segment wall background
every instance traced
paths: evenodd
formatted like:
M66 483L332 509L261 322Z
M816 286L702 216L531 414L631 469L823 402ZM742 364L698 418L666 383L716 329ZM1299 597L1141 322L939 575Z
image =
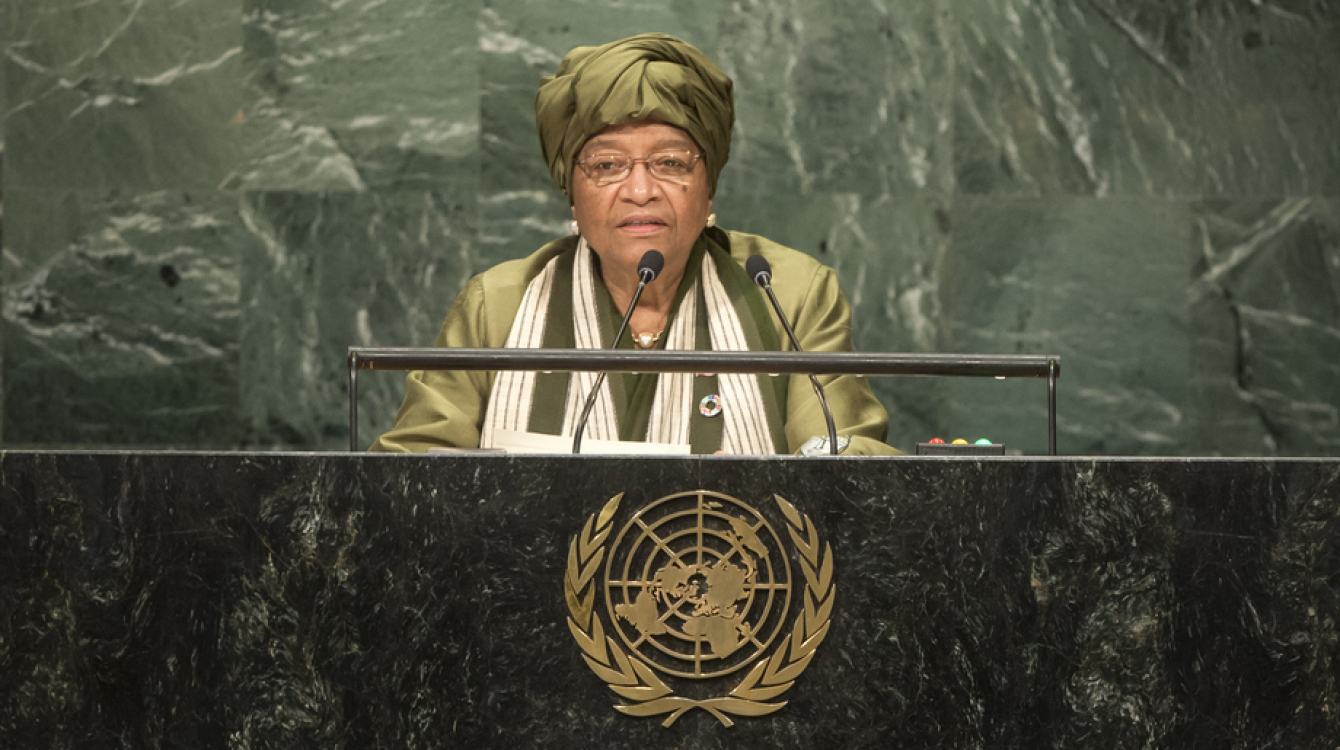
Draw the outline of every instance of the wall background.
M726 227L761 233L814 255L836 268L856 309L857 345L866 350L1061 354L1059 449L1066 453L1206 455L1337 455L1340 438L1340 0L592 0L583 3L496 0L1 0L3 48L3 446L342 449L347 446L347 345L427 345L465 279L501 260L524 255L565 230L567 208L540 161L531 108L535 86L569 48L657 29L700 46L736 80L739 124L715 209ZM1045 386L1036 381L878 380L875 387L892 413L890 443L906 448L933 435L994 438L1024 452L1045 452ZM389 425L403 392L399 373L361 378L364 441Z

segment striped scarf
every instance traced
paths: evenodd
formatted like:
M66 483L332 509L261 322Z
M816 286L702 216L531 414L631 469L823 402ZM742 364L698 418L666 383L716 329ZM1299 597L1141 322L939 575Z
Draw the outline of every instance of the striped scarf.
M571 305L576 348L604 348L597 312L597 278L593 261L594 253L583 238L578 243L574 259L564 252L550 261L528 286L505 344L507 348L543 348L562 262L572 263ZM711 252L703 252L700 273L685 295L665 337L665 349L694 350L700 315L705 315L712 350L742 351L750 349L739 313L732 304ZM730 454L761 455L777 452L778 425L771 425L760 375L722 374L716 376L722 418L720 448ZM666 373L658 376L644 441L689 445L692 421L701 412L695 400L694 373ZM481 447L493 447L495 430L527 431L530 427L538 374L532 371L504 371L497 373L481 433ZM585 434L594 439L619 440L620 429L608 378L602 384ZM569 375L561 435L572 436L585 400L595 384L597 373L579 372ZM746 309L745 314L752 324L754 316Z

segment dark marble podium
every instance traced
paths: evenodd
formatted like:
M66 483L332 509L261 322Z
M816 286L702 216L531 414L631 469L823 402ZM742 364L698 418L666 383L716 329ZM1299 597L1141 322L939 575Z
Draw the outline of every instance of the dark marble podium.
M1322 460L531 458L497 456L419 457L329 454L11 453L0 454L0 746L7 748L424 748L922 748L1328 748L1340 743L1340 461ZM619 698L586 664L570 630L563 584L570 544L589 517L620 491L628 508L674 493L700 489L721 492L762 509L776 492L794 503L833 551L836 602L826 638L775 714L737 718L730 728L702 709L687 712L672 725L615 711Z

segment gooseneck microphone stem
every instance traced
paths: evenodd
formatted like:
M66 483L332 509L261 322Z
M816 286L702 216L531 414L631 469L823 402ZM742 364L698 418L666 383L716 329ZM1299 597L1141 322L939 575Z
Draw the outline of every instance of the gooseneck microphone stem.
M646 286L656 278L663 267L664 257L658 250L648 250L641 258L638 266L639 282L628 306L620 326L613 339L609 349L616 349L625 331L628 327L631 317ZM579 454L584 430L608 371L602 370L598 374L595 384L584 404L583 410L574 431L573 454Z
M804 351L771 286L771 274L770 265L763 256L755 255L749 258L746 264L746 269L757 285L763 289L797 352ZM820 404L826 422L830 455L837 456L839 452L835 423L823 389L815 374L809 374L809 379Z
M601 387L607 375L607 371L600 371L593 387L586 400L580 417L574 432L573 449L573 454L579 454L585 427L588 421ZM612 349L616 348L627 326L638 301L647 283L647 280L641 280L633 296L619 329L614 338L614 343L608 348Z

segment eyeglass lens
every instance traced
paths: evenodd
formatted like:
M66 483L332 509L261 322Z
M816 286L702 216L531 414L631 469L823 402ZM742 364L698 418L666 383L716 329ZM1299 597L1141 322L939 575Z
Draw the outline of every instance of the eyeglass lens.
M606 185L622 181L628 177L636 163L643 162L654 177L664 180L681 180L691 175L695 165L700 156L689 152L662 152L642 158L632 158L622 154L613 153L590 155L578 163L592 180L599 185Z

